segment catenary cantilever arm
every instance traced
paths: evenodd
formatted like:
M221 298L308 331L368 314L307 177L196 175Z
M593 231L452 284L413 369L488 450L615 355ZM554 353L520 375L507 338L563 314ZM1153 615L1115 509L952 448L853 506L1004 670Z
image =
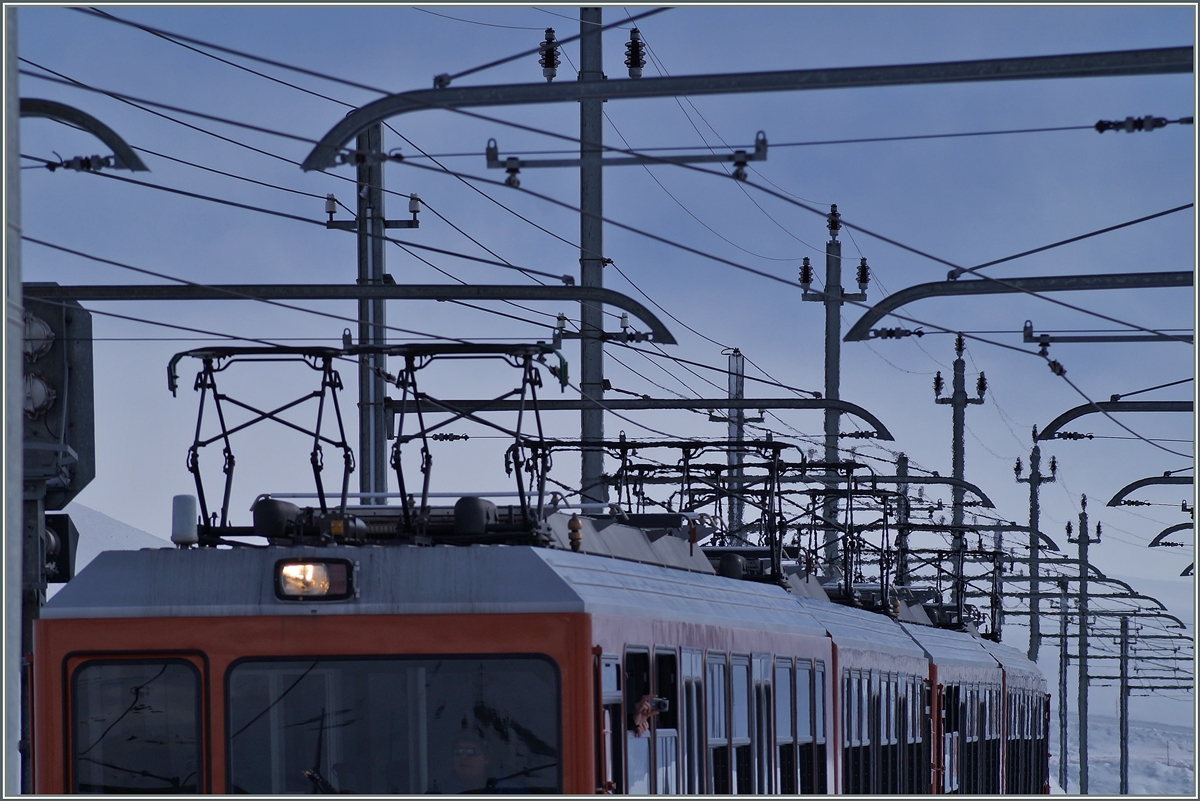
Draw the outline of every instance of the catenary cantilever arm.
M1192 413L1194 404L1190 401L1106 401L1084 404L1073 408L1056 417L1036 436L1039 441L1052 439L1061 427L1072 420L1094 413L1145 412L1183 412Z
M1174 525L1165 529L1152 539L1147 547L1158 547L1174 545L1183 545L1180 543L1168 543L1163 541L1173 533L1194 529L1194 522L1188 522Z
M36 117L52 119L70 124L93 134L113 151L115 168L135 171L149 171L131 147L114 131L96 118L80 110L65 104L48 100L23 97L20 101L20 114L21 118Z
M574 286L475 285L283 285L265 284L243 285L120 285L60 286L49 284L24 284L25 296L59 300L69 299L98 301L137 300L225 300L252 299L293 300L359 299L494 300L541 300L601 303L626 310L647 325L654 341L660 344L676 344L676 340L659 318L641 303L626 295L605 288Z
M1193 286L1193 275L1191 271L1076 275L1012 278L1007 278L1002 281L982 280L959 280L925 283L903 289L885 298L870 308L850 329L844 337L845 342L867 340L871 327L892 311L911 302L929 297L1030 292L1081 291L1085 290L1179 287Z
M339 153L364 130L387 119L412 111L579 101L778 91L1035 79L1187 73L1193 70L1193 47L1187 47L936 63L614 80L482 86L423 90L390 95L353 111L323 136L301 165L305 171L329 169L338 162Z
M1191 485L1194 481L1194 476L1178 476L1164 475L1162 476L1154 476L1137 480L1127 485L1117 492L1106 505L1110 507L1117 507L1131 493L1146 486L1163 485Z

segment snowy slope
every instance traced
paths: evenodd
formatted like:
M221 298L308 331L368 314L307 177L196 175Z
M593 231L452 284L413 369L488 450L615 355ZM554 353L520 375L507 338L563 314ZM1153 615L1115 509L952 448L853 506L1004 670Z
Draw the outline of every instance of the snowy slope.
M1129 793L1155 796L1174 795L1196 797L1194 765L1194 732L1192 728L1131 720L1129 754ZM1117 719L1091 715L1089 729L1089 794L1116 795L1119 790L1119 740ZM1077 719L1069 720L1068 793L1079 793ZM1058 746L1056 722L1052 722L1053 739L1051 745L1050 773L1052 780L1058 780Z

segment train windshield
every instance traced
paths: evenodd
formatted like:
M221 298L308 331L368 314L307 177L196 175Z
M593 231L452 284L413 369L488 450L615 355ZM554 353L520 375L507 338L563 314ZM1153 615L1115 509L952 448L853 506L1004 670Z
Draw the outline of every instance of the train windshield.
M480 793L561 793L559 676L556 666L548 658L495 656L482 658L457 657L255 660L241 661L230 669L227 682L230 792L273 794L351 793L355 794Z

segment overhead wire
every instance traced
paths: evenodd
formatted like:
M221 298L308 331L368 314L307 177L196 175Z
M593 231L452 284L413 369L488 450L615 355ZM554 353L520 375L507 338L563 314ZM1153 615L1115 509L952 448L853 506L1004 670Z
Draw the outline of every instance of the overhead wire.
M948 265L950 266L954 266L944 260L938 258L909 247L867 230L859 226L849 223L843 222L843 224L849 228L854 228L874 237L882 240L894 245L913 252L923 256ZM258 57L249 56L248 54L232 51L239 55L257 60L264 63L271 63L275 65L290 69L295 69L301 72L306 72L320 78L331 80L329 76L305 70L301 68L296 68L291 65L286 65L266 59L262 59ZM1124 325L1128 327L1137 328L1152 333L1158 333L1160 332L1155 332L1150 329L1142 329L1142 328L1119 320L1115 320L1106 317L1105 319L1107 319L1120 325ZM371 89L374 91L381 92L381 90L374 89L371 87L366 87L360 84L354 84L361 88L366 88ZM148 29L148 26L143 26L132 23L127 23L144 29ZM815 213L821 214L823 213L815 209L808 209ZM701 170L710 174L719 175L719 173L712 173L711 171ZM495 120L496 122L500 122L503 124L512 124L503 121ZM1085 313L1092 313L1085 310L1079 309L1077 310L1082 311ZM200 43L205 46L212 46L208 43ZM1012 348L1023 352L1027 352L1022 349L1016 348ZM770 191L764 189L761 187L756 187L763 191ZM340 81L344 83L351 84L354 82ZM1066 305L1070 308L1070 304L1063 304L1060 302L1061 305ZM176 38L187 39L187 37L178 37ZM989 344L1002 344L998 343L990 342ZM214 46L214 49L221 49L221 48ZM977 337L981 341L987 341ZM949 329L940 329L942 330L949 331ZM1049 298L1043 298L1049 300L1054 300ZM975 269L979 269L980 267L972 268ZM1000 280L998 279L989 279L990 280ZM1030 292L1029 294L1038 294ZM525 126L516 126L519 127L527 127ZM1181 208L1185 208L1188 206L1180 207ZM796 204L800 206L804 204ZM987 276L981 276L987 278Z
M1173 338L1156 331L1132 324L1094 312L1090 311L1031 290L1013 286L1017 290L1079 312L1096 316L1114 323L1150 333L1154 333L1169 339ZM892 245L959 270L967 270L963 268L948 261L932 255L852 223L843 220L842 225L858 230L868 235ZM578 142L578 139L564 135L537 129L533 127L494 118L461 109L447 108L447 109L466 116L477 118L508 126L562 139ZM795 205L816 214L825 215L825 213L791 197L754 184L748 181L743 181L748 185L784 201ZM722 175L722 174L699 168L694 165L681 164L686 168L710 175ZM998 279L977 274L981 277L994 282L1004 283L1002 279ZM625 152L631 152L607 146L602 146L606 150ZM1190 207L1190 204L1165 212L1170 213ZM261 60L244 53L237 53L241 56ZM738 265L739 269L753 270L743 265ZM983 265L977 265L973 270L981 269ZM428 103L432 107L437 107L436 103ZM212 46L207 43L200 43L204 46ZM134 25L143 28L148 26ZM297 67L298 71L305 71ZM620 224L605 220L613 224ZM175 37L180 38L187 39L187 37ZM781 279L771 277L775 280ZM761 275L768 275L760 272Z

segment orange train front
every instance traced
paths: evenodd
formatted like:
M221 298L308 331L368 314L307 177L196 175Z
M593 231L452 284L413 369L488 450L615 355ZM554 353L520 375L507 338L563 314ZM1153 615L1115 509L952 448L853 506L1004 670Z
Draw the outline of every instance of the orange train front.
M1038 793L1048 791L1047 685L1035 666L1011 648L955 632L829 603L815 582L792 574L786 586L719 575L704 550L689 543L687 516L588 516L554 512L541 521L543 546L482 544L476 534L446 532L439 545L357 544L292 545L268 536L268 547L175 548L103 553L45 606L35 629L33 684L35 792L42 793L422 794L437 793L827 794Z

